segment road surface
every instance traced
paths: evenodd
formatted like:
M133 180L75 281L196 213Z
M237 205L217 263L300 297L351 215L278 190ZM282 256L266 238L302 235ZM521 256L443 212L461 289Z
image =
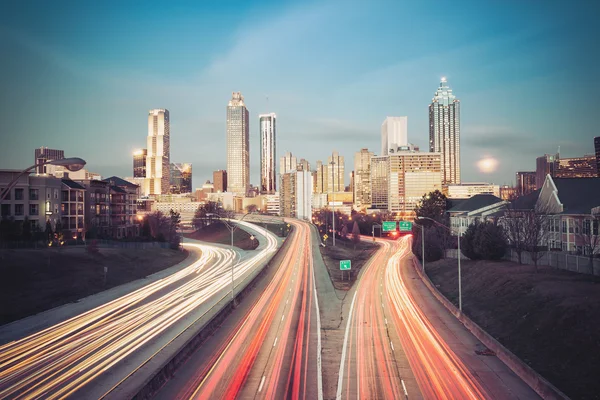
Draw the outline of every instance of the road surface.
M99 398L186 328L194 320L222 298L231 294L232 272L231 264L235 263L235 280L237 284L268 258L276 250L277 240L275 236L244 222L237 223L255 231L256 235L267 234L266 239L256 252L248 253L242 258L231 250L203 244L186 243L185 246L201 249L202 256L190 266L121 297L31 335L0 346L0 398L53 398L74 397Z
M338 378L337 398L353 399L364 398L486 399L491 398L513 399L520 398L539 398L531 389L495 357L476 355L475 350L482 348L482 344L469 333L427 290L413 269L410 235L395 241L380 240L381 247L363 270L350 307Z
M320 370L320 326L318 302L314 282L313 259L310 225L302 221L288 220L295 227L287 240L286 247L276 258L279 264L270 271L270 275L250 296L254 302L247 301L232 314L218 331L197 351L155 397L159 399L170 399L269 398L276 399L291 398L322 399L322 384Z

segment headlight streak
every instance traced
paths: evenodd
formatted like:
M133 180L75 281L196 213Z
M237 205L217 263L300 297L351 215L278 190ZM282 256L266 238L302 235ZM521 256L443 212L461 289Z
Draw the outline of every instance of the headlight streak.
M231 264L238 257L233 251L206 245L184 243L185 247L195 247L202 251L201 257L190 266L119 298L22 339L0 346L0 398L28 398L33 397L56 398L71 395L88 383L156 338L195 309L218 294L231 289ZM277 249L277 239L269 233L265 244L255 256L235 265L234 273L236 285ZM240 224L258 230L256 226L240 222ZM212 260L215 264L210 268L205 268Z

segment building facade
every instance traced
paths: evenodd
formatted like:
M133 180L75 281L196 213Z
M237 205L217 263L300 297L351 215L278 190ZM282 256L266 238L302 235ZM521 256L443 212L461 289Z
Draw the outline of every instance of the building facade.
M598 174L597 176L600 177L600 136L594 138L594 145L596 161L596 165Z
M35 157L34 164L37 165L48 161L64 159L64 151L56 149L50 149L46 147L35 148L34 155ZM46 173L46 166L37 166L35 171L39 174L43 174Z
M223 170L218 170L213 172L213 178L214 192L218 193L227 191L227 171Z
M75 181L86 188L85 197L84 221L87 233L97 237L110 237L112 233L111 229L110 210L111 205L110 198L110 186L109 182L94 180L78 180Z
M407 121L408 117L404 116L399 117L386 117L381 127L381 155L384 156L397 151L398 147L407 146L408 144L408 125Z
M518 196L523 196L531 193L536 190L536 172L532 171L521 171L516 173L517 193Z
M297 157L293 156L291 152L286 152L285 155L280 158L279 171L280 176L283 176L283 174L296 170L297 166Z
M479 194L490 194L499 197L500 195L500 186L488 183L462 183L458 185L448 185L445 189L444 187L444 192L448 198L455 199L467 199Z
M375 156L371 158L371 173L370 177L371 187L371 209L384 210L388 210L389 179L389 161L388 156Z
M559 154L554 155L546 154L543 156L536 158L536 189L540 189L543 185L545 181L547 175L555 176L556 171L558 168L558 164Z
M365 147L354 155L354 165L353 184L352 182L354 197L354 204L357 209L367 208L371 208L371 158L375 155Z
M582 157L566 158L558 158L558 167L554 176L558 178L578 178L597 177L598 174L595 155L586 155Z
M295 171L288 172L282 175L282 184L280 192L280 216L308 220L312 220L312 211L313 189L312 175L310 171L304 171L300 167Z
M69 237L66 239L76 239L78 238L85 239L85 223L84 219L85 205L85 187L74 181L69 179L62 179L61 206L61 223L63 231L62 233L67 233Z
M328 189L328 175L327 166L322 164L324 163L320 160L316 162L316 169L313 178L316 179L316 184L314 185L315 189L314 188L315 193L327 193Z
M442 183L445 185L461 183L460 157L460 102L448 87L446 78L442 77L440 85L435 94L429 107L429 146L430 152L440 153L441 157Z
M260 143L261 143L260 154L260 192L266 194L273 194L276 190L276 159L276 114L273 113L259 115Z
M170 187L170 115L168 110L164 109L154 109L149 111L148 120L147 154L146 159L146 175L144 192L150 195L157 195L169 193Z
M170 163L170 193L175 194L183 194L192 192L192 163Z
M133 178L146 178L146 167L147 153L147 149L139 149L134 151L133 156Z
M250 184L249 173L249 112L245 105L243 95L239 92L233 92L232 97L227 106L227 165L228 191L246 196Z
M330 157L328 157L327 174L327 193L339 192L343 192L345 188L344 157L339 155L338 151L334 151Z

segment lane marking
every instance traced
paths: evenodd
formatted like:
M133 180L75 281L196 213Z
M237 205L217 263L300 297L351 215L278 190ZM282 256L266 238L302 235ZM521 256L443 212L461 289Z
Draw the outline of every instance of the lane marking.
M405 397L407 399L408 399L408 395L406 387L404 381L401 379L402 386L404 391Z
M390 344L393 352L394 350L395 352L393 344L390 340Z
M266 376L263 375L258 391L260 393L263 387Z
M350 327L350 323L352 319L352 313L357 295L357 291L355 291L351 305L350 311L348 315L348 320L345 332L342 352L342 356L340 365L340 369L338 375L338 385L336 397L336 400L342 400L342 391L344 368L345 361L348 339L348 335Z
M318 300L316 288L316 284L313 285L315 299L315 303L317 324L317 367L318 373L317 377L318 389L318 400L323 400L323 394L322 371L322 361L321 354L322 350L321 337L321 331L320 312L318 304ZM314 268L313 266L313 281L315 284Z
M276 336L276 339L275 339L273 347L275 347L278 339Z
M388 322L386 317L385 320L385 324L388 325Z
M284 319L285 314L283 315L282 316L281 321L285 320Z

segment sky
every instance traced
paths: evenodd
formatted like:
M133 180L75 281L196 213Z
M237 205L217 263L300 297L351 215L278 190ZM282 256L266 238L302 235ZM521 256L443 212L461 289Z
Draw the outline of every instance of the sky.
M16 1L4 4L0 19L0 168L25 168L32 164L35 147L62 148L67 156L84 157L89 171L125 177L132 175L132 151L146 146L148 109L168 108L171 119L171 162L192 162L195 188L211 178L213 170L226 168L226 107L233 91L241 91L250 112L250 151L251 183L259 184L259 113L277 113L277 158L288 151L314 165L336 150L345 157L346 172L353 169L353 154L364 147L379 153L381 124L386 116L408 116L408 140L427 152L428 134L428 106L443 75L461 103L461 180L513 185L516 170L535 170L535 157L559 150L563 158L593 153L593 137L600 135L597 106L600 89L600 26L597 21L600 3L592 1L391 1L230 1L224 2L146 2ZM476 163L487 156L498 160L497 170L483 174Z

